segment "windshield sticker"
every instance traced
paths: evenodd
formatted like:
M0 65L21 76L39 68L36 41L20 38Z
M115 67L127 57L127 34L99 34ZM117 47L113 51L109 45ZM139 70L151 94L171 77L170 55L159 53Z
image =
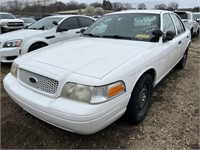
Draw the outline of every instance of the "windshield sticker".
M135 37L138 39L149 39L150 37L150 35L146 34L137 34Z

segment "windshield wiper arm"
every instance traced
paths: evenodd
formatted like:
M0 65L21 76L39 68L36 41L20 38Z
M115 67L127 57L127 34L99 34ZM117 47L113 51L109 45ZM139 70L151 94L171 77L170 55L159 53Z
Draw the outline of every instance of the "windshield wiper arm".
M105 38L109 38L122 39L130 39L131 40L133 38L124 36L118 35L103 35L105 36L101 36Z

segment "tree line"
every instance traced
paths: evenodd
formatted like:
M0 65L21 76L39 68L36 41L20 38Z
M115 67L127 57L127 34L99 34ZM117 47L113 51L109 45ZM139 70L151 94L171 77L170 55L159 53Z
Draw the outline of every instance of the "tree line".
M112 3L108 0L102 0L102 3L96 2L89 4L89 5L85 3L78 3L77 1L71 0L70 2L64 3L60 1L54 0L37 0L30 2L27 1L29 0L11 0L6 2L3 6L0 6L0 11L9 12L10 12L16 15L23 16L27 15L30 16L34 16L41 17L42 14L47 13L56 13L61 11L74 10L80 10L80 14L82 9L86 9L86 14L88 15L92 15L97 14L102 15L106 12L117 11L133 9L138 9L142 10L143 9L147 9L146 5L143 3L138 4L140 5L134 6L130 3L126 3L116 2ZM153 9L157 9L174 11L179 9L179 4L175 2L170 2L168 5L164 3L158 4L155 5ZM189 10L193 11L199 11L199 7L195 7Z

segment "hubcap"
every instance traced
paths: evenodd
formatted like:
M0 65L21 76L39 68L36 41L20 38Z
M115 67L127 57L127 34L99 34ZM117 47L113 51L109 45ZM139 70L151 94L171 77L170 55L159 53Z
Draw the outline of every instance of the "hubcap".
M148 100L148 93L149 89L148 84L147 82L142 88L139 94L139 96L137 106L137 112L138 116L143 116L145 112L145 107L147 107L147 102L148 104L147 100L148 102L147 98Z

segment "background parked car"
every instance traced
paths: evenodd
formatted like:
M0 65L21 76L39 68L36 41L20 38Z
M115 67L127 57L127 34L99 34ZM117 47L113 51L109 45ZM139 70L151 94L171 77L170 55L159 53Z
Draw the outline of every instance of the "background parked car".
M36 20L32 18L24 17L20 18L18 18L24 21L25 27L27 27L34 23L35 21L36 23Z
M23 29L24 27L24 21L20 19L16 19L16 17L10 13L2 12L0 12L0 34L3 33L10 31L16 30L19 29Z
M200 12L195 12L194 14L197 19L197 21L199 24L200 26Z
M197 35L199 32L199 25L197 21L197 19L193 13L188 11L175 11L175 13L179 15L181 18L183 22L186 27L187 28L191 31L191 35Z
M18 56L45 46L58 42L80 36L81 33L80 30L85 28L89 26L94 22L95 22L95 19L87 16L77 15L58 15L56 16L52 16L46 17L40 20L39 20L31 25L26 29L15 31L9 33L3 34L0 37L0 43L1 41L0 50L1 54L0 61L3 62L11 62Z

